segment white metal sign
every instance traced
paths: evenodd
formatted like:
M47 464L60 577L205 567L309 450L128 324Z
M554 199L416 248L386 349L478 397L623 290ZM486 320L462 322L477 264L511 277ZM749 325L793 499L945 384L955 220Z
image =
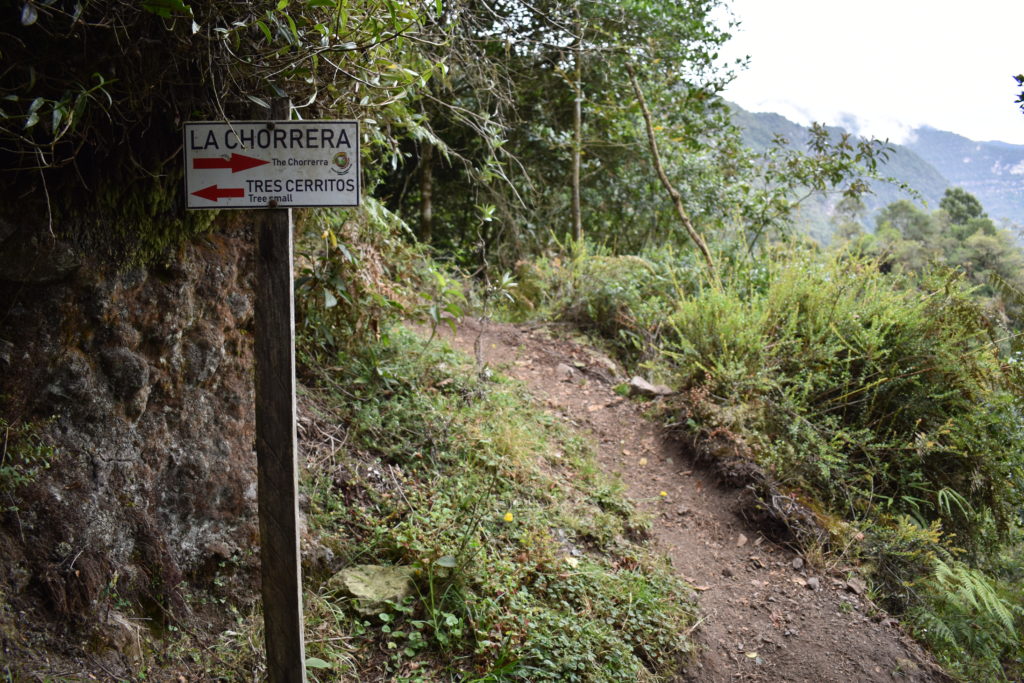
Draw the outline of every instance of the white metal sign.
M234 122L188 122L184 127L185 173L187 209L262 208L281 208L339 206L357 206L360 202L359 126L357 121L238 121Z

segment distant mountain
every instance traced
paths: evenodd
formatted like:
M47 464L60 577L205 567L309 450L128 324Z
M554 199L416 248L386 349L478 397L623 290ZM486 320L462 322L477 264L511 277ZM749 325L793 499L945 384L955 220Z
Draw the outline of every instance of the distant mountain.
M953 185L959 186L978 197L991 218L997 220L1008 220L1019 225L1024 225L1024 145L1016 145L1000 142L976 142L956 134L929 128L920 128L915 130L911 139L905 146L933 165Z
M919 192L929 211L936 209L946 188L959 185L976 196L994 220L1006 220L1018 225L1024 225L1024 146L997 142L976 142L955 134L928 128L915 129L907 145L895 145L887 163L880 169L881 173L905 183ZM732 104L733 120L743 131L743 138L747 145L759 152L769 148L776 134L781 135L795 145L802 145L808 138L808 129L775 113L753 113ZM807 202L800 216L813 236L827 241L831 228L829 221L835 201L825 198ZM873 215L883 207L895 201L912 197L891 184L872 183L873 195L864 198L868 212L863 221L870 228L874 227ZM844 129L831 127L835 133L843 133Z

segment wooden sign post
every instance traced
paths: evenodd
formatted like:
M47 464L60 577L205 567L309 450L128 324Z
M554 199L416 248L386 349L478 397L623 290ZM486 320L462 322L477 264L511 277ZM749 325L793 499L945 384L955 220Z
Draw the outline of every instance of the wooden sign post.
M300 547L298 524L298 452L297 448L293 260L293 231L291 206L358 206L360 197L359 132L356 121L291 121L291 106L287 98L276 98L266 121L213 122L189 122L184 131L186 205L188 209L259 208L255 218L257 237L255 307L255 401L258 508L261 548L261 576L268 678L271 683L306 683Z
M261 546L262 591L268 678L273 683L306 682L305 667L301 570L298 523L298 474L294 335L293 234L291 208L273 208L257 214L256 290L255 303L256 447L258 471L258 503ZM290 117L290 102L284 98L273 101L270 119L287 121Z

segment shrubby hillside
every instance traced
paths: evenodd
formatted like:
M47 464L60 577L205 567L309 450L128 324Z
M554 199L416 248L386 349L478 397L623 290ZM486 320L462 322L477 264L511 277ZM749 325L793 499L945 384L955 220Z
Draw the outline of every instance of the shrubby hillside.
M787 122L740 113L720 98L734 72L716 56L730 29L709 20L718 2L341 1L263 4L171 0L80 4L58 0L5 9L9 67L0 74L0 181L9 200L0 210L0 624L7 678L255 679L264 676L252 444L252 216L183 212L179 129L184 120L246 118L273 97L290 96L295 118L361 118L366 203L352 210L296 211L297 356L305 466L302 503L308 675L319 680L671 680L691 673L700 598L647 544L650 522L598 467L584 439L545 413L480 359L462 360L434 340L438 327L501 316L587 335L628 370L668 385L653 417L707 462L725 461L749 492L743 514L819 568L842 568L956 676L978 680L1020 680L1024 666L1022 382L1022 256L996 212L968 188L949 187L921 157L820 126L790 131L788 144L771 145L764 127ZM927 209L882 192L896 167L930 201ZM351 571L392 578L401 590L367 597L352 587ZM816 204L830 209L826 222L805 212ZM867 218L872 191L885 200Z
M911 199L929 210L935 210L944 191L950 187L962 187L980 200L993 219L1010 227L1024 225L1024 147L998 142L977 142L948 132L927 128L912 130L909 140L901 144L892 144L881 173L905 184L915 195L896 184L876 181L870 184L872 193L864 198L861 219L869 228L881 208L899 200ZM801 145L808 137L807 129L777 114L748 112L732 104L733 120L743 131L743 142L759 153L771 148L776 136L781 136L792 144ZM829 239L831 232L830 218L837 212L836 201L823 197L808 199L801 217L818 239ZM832 128L834 134L842 134L842 128Z

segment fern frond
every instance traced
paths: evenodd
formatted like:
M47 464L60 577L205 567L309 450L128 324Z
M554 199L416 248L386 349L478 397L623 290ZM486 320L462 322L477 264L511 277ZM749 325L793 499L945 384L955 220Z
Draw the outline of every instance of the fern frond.
M1014 283L1002 277L998 273L992 272L988 274L987 279L989 286L1000 294L1004 300L1018 306L1024 307L1024 291Z
M1003 631L1003 636L1011 640L1016 639L1016 631L1011 605L999 596L992 584L982 572L971 568L959 562L948 563L936 558L933 580L938 591L936 595L944 595L944 602L963 618L971 618L970 611L976 612L975 618L977 622L987 623Z
M919 630L925 635L926 639L937 645L944 646L951 648L957 648L958 644L957 639L953 632L941 618L929 611L923 609L914 614L914 620Z
M937 496L940 509L947 517L953 517L953 504L957 507L964 518L969 518L974 512L973 507L969 501L961 494L956 490L949 487L943 487L938 492Z

